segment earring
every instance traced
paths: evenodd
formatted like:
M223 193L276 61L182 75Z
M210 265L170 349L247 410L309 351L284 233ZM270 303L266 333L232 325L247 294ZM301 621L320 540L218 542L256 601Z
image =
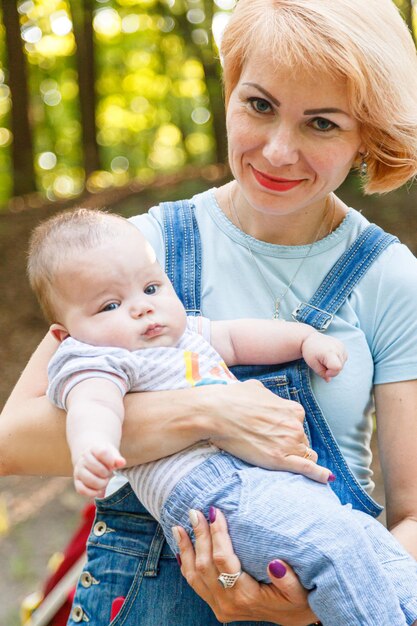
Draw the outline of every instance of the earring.
M360 154L361 158L361 162L359 167L360 175L363 178L367 176L368 170L368 165L366 159L368 155L368 153L362 153Z

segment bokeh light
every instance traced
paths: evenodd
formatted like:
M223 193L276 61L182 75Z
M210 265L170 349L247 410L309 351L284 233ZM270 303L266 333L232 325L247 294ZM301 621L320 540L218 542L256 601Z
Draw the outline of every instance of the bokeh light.
M53 169L56 165L57 163L57 159L56 155L52 152L42 152L38 157L38 164L41 169L45 170L49 170Z
M93 20L93 27L97 35L105 39L110 39L119 35L122 30L122 21L120 16L116 10L111 8L104 8L97 11Z
M214 39L218 48L220 47L221 37L228 22L230 18L230 16L228 13L218 12L213 16L212 30Z
M34 2L31 0L26 0L22 2L21 2L18 7L18 12L22 15L24 15L30 13L34 8Z
M118 156L113 158L110 164L112 171L116 173L127 172L129 168L129 161L126 157L122 156Z
M34 44L38 42L42 39L42 33L41 29L37 26L33 25L29 25L22 29L21 35L23 40L28 43Z
M209 110L205 107L197 107L192 111L191 116L193 122L199 125L201 125L206 124L209 120L211 116L211 114Z
M207 31L201 28L197 29L193 29L192 34L192 39L194 43L200 46L207 45L208 45L209 41L209 37Z
M134 14L130 14L122 18L122 22L121 26L122 32L127 33L134 33L138 31L140 27L140 20L138 15Z
M225 11L231 10L236 6L237 0L214 0L215 4L221 9Z
M187 18L190 23L195 24L200 24L204 22L205 18L205 14L203 10L198 8L194 9L190 9L187 13Z
M68 15L65 11L59 11L54 13L50 17L51 29L54 34L58 36L64 36L68 34L72 31L72 22Z
M7 128L1 127L0 128L0 145L1 147L5 147L10 145L12 141L12 134Z

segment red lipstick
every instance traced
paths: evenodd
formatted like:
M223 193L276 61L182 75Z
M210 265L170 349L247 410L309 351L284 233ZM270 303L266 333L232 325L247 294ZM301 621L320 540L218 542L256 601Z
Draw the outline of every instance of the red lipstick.
M302 183L304 179L288 179L272 177L261 172L252 167L253 174L258 183L264 187L270 190L283 192L288 191L294 188Z

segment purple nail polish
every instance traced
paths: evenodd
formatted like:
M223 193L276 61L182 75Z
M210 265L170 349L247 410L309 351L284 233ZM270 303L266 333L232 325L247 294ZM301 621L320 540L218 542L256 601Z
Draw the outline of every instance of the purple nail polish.
M334 482L336 480L336 476L332 473L330 473L328 477L328 482Z
M272 561L269 565L269 572L276 578L282 578L286 575L287 571L286 567L279 561L275 560L276 561Z
M180 568L182 565L182 563L180 555L178 553L175 555L179 566Z
M212 506L210 506L209 511L209 521L211 524L215 522L216 518L216 508Z

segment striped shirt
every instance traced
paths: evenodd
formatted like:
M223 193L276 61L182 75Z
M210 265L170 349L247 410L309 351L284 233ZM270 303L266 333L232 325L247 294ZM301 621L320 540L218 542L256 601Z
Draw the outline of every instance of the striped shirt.
M188 317L187 322L187 329L176 346L138 350L132 352L121 348L92 346L70 338L64 340L51 360L48 369L49 384L47 393L50 400L60 408L66 409L66 399L71 389L80 382L89 378L101 377L112 380L118 387L123 395L130 391L146 391L188 388L210 384L226 384L236 381L220 356L210 344L210 320L202 317ZM214 445L204 442L157 461L126 469L121 471L128 479L141 502L155 518L159 520L162 507L175 485L198 465L218 451Z

